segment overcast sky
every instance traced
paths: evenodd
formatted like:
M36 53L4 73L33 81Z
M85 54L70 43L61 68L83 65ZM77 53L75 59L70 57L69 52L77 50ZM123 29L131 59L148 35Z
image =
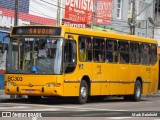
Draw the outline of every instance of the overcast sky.
M40 1L42 0L30 0L29 13L29 14L36 15L43 17L56 19L57 17L57 0L44 0ZM47 3L43 2L44 1L48 2ZM50 3L52 4L47 4Z

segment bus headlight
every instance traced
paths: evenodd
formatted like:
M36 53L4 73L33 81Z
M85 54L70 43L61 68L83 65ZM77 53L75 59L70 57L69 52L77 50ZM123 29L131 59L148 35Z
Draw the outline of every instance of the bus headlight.
M16 83L10 82L8 82L8 86L16 86Z
M54 83L52 83L52 87L55 87L57 85Z
M55 87L56 85L56 83L48 83L47 82L46 87L51 87L49 86Z
M16 86L16 83L13 83L13 86Z
M50 83L47 83L46 86L49 87L50 87Z
M10 82L8 82L8 86L12 86L12 83Z

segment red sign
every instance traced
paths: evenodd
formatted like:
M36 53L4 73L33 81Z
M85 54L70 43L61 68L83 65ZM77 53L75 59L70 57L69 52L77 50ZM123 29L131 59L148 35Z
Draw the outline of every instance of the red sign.
M65 0L65 19L67 19L74 22L84 23L91 24L93 23L93 9L94 3L93 1L95 0Z
M112 12L113 4L113 0L97 0L97 4L96 17L96 24L112 24Z
M29 14L21 12L19 12L19 19L26 21L27 21L40 24L51 25L55 25L56 24L56 20L54 19L46 18L42 17ZM3 26L1 24L5 22L7 24L11 23L13 21L10 19L14 18L14 11L12 10L0 8L0 10L2 13L2 15L0 17L0 26ZM6 19L5 17L6 15L7 17ZM8 21L5 20L7 19Z
M83 22L75 22L67 20L62 19L62 21L63 25L70 26L70 27L83 28L87 28L88 26L86 22L85 23Z

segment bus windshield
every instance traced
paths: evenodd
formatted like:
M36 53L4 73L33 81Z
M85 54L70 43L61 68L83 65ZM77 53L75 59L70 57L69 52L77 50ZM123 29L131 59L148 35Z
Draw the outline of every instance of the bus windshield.
M62 72L62 48L63 38L18 38L17 40L15 39L11 40L8 47L7 62L6 69L8 73L30 73L49 74L61 74Z

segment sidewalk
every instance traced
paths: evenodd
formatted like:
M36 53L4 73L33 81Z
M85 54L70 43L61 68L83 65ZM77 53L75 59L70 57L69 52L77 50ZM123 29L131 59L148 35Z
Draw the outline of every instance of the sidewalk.
M0 102L1 100L10 99L21 99L28 98L26 96L22 96L12 95L13 96L5 94L5 91L4 90L0 90Z
M0 90L0 100L3 99L17 99L15 98L11 98L10 95L5 94L5 91L4 90ZM157 93L154 93L150 95L144 95L142 96L149 97L149 96L152 97L150 96L155 97L160 97L160 90L158 90ZM26 98L24 95L23 97L19 97L22 98Z
M154 97L160 97L160 90L158 90L158 92L153 94Z
M9 99L10 97L10 95L5 94L5 91L4 90L0 90L0 99Z

